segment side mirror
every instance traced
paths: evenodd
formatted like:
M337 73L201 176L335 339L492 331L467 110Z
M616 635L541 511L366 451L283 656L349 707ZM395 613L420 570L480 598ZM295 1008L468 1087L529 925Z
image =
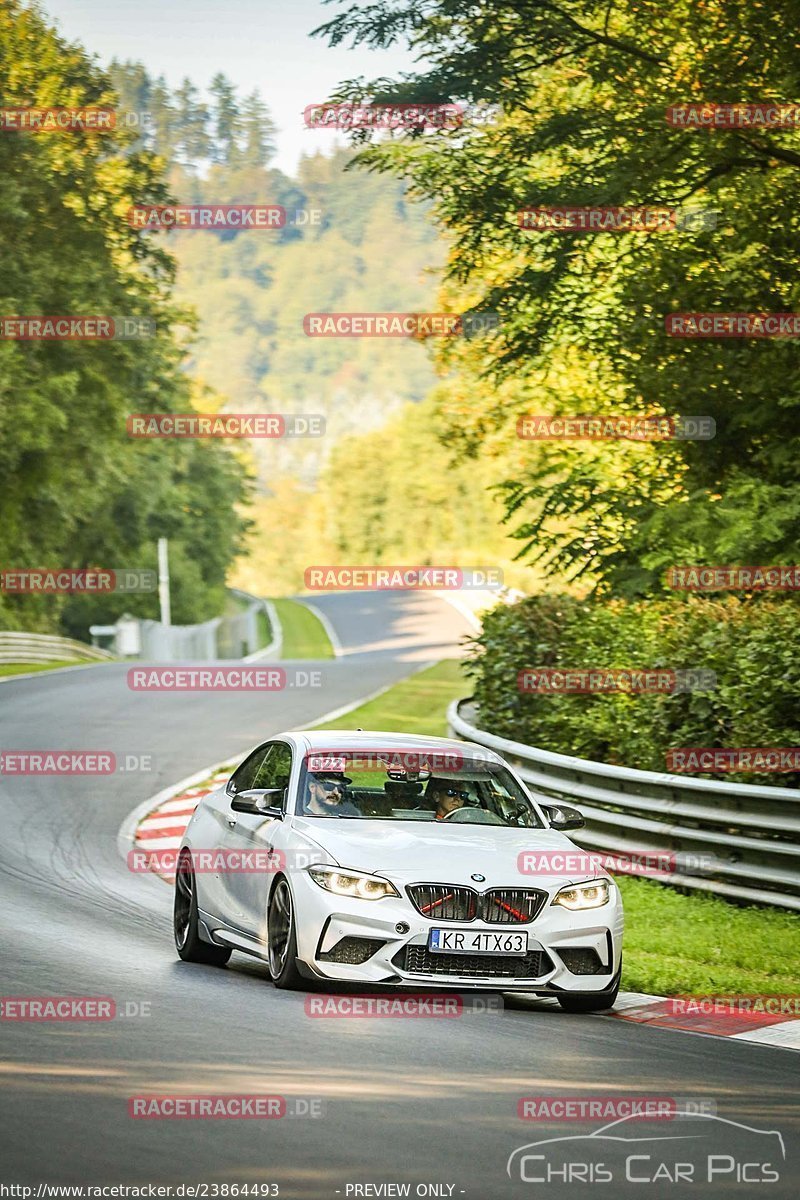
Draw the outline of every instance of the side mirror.
M238 812L279 819L283 818L283 809L284 789L247 789L235 794L231 802L231 809Z
M578 829L585 826L585 821L578 809L568 805L551 803L545 804L540 802L540 806L546 814L550 822L551 827L559 831L565 831L571 829Z

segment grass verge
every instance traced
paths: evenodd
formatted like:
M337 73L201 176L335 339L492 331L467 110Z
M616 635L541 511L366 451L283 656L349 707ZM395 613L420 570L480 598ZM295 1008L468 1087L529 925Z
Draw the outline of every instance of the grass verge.
M800 918L794 913L766 907L738 907L718 897L699 894L682 894L669 886L646 880L617 876L625 907L626 919L623 978L625 989L669 995L685 993L720 994L797 994L800 990Z
M283 630L283 644L281 654L282 659L330 659L334 657L333 647L323 625L315 614L307 606L292 600L276 598L273 602Z
M72 661L54 661L43 663L6 663L0 664L0 677L12 676L20 674L26 674L68 667L97 665L91 662L78 662Z
M273 633L266 611L262 608L257 612L256 617L259 649L262 649L272 643Z
M441 736L447 736L446 710L450 701L464 694L467 686L458 660L444 660L402 681L379 696L335 720L325 722L325 728L353 730L360 728L392 732Z

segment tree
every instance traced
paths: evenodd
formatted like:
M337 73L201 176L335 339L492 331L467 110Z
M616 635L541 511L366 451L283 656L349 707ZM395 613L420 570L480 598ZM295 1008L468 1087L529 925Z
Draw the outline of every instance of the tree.
M0 199L5 217L0 230L0 315L98 315L140 317L155 324L155 334L128 341L0 341L0 561L8 567L151 567L155 539L164 534L173 538L177 622L216 616L228 566L239 551L247 525L240 508L247 495L245 470L220 444L132 440L126 432L126 416L132 411L184 411L191 408L191 385L183 369L187 345L174 329L191 327L192 316L172 301L175 265L158 236L133 230L125 218L132 204L168 202L157 158L132 146L137 135L122 128L111 132L3 133L0 137ZM89 60L80 46L70 45L48 27L38 11L11 0L0 9L0 91L7 106L119 106L108 77ZM97 601L0 594L0 626L32 629L52 627L62 615L69 629L85 637L89 618L111 619L127 608L157 616L156 596L109 596Z
M239 161L243 167L264 167L275 154L275 136L276 128L267 108L257 91L253 91L245 99L242 111L242 147L239 157Z
M184 78L175 95L176 107L176 120L179 140L178 145L181 158L184 163L193 166L205 159L209 156L211 145L208 129L210 117L207 107L201 100L197 89L189 78Z
M238 141L241 131L241 115L235 88L221 71L212 78L210 90L214 103L213 115L214 127L212 157L215 162L229 164L235 160L238 148Z
M511 428L520 403L492 399L498 380L510 381L525 395L534 379L543 380L551 410L569 414L595 382L590 411L607 412L610 393L619 410L661 414L702 413L715 417L718 437L711 443L665 442L633 455L618 443L609 454L570 446L531 451L525 469L506 481L507 509L527 555L630 595L659 590L664 565L686 556L714 561L790 561L797 552L800 393L797 341L680 341L667 337L664 317L675 311L787 312L797 309L798 223L792 198L800 151L795 128L678 129L666 123L667 106L683 103L780 100L798 93L800 62L793 34L800 9L796 0L756 3L639 0L631 7L590 0L522 0L500 8L491 0L383 0L350 8L317 31L334 45L352 42L383 47L404 39L430 67L395 83L394 97L502 103L503 117L497 124L368 139L360 164L412 180L414 194L429 200L453 242L446 276L450 293L500 313L503 328L477 369L483 382L462 422L477 428L490 416ZM519 209L551 205L602 206L655 205L716 211L718 226L652 234L527 232L517 226ZM386 80L344 86L353 96L393 94Z

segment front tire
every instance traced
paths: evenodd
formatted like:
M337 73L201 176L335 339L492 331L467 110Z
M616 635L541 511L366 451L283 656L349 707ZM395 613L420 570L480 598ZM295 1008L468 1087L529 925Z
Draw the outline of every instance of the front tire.
M191 855L187 851L180 856L176 873L173 918L173 926L176 948L179 956L183 961L208 965L223 966L227 963L232 953L231 949L210 944L199 937L199 930L196 885L191 863Z
M284 877L280 877L276 882L270 899L267 924L268 958L269 971L276 988L285 989L296 989L302 987L304 981L297 968L297 946L295 917L292 897L288 882Z
M620 986L621 966L610 988L604 991L598 992L571 993L565 992L557 995L558 1002L564 1011L572 1013L585 1013L601 1011L611 1009L616 1001Z

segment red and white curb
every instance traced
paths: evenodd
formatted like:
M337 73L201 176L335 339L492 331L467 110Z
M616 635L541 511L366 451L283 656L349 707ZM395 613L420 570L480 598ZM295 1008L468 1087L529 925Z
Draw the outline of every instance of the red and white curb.
M715 1003L713 997L673 998L631 993L620 993L612 1017L654 1026L771 1045L800 1051L800 999L793 997L790 1008L797 1010L797 1015L787 1021L785 1014L780 1012L781 997L763 997L766 1007L774 1007L776 1011L736 1010L736 998L729 995Z
M209 780L207 786L186 791L178 798L164 802L145 816L136 828L133 849L152 855L152 861L148 868L171 882L174 882L174 871L163 869L164 858L170 859L166 852L178 850L187 826L201 798L227 781L230 772L225 771Z
M163 790L133 811L122 825L118 837L118 846L121 854L129 863L131 851L137 851L137 862L141 860L141 853L151 859L146 869L170 883L174 883L174 871L164 869L163 862L170 859L169 851L177 851L191 817L201 798L226 782L237 763L226 762L214 765Z
M753 1042L785 1049L800 1050L800 1015L788 1020L780 1012L746 1011L707 1011L709 1005L698 997L695 1001L685 998L682 1006L673 998L633 992L620 992L613 1011L598 1016L697 1034ZM164 871L163 852L177 851L192 814L202 798L227 781L236 764L227 761L212 766L160 792L135 810L122 826L118 840L120 852L126 860L131 850L152 855L151 871L170 884L174 884L174 871ZM537 997L531 1003L536 1008L559 1008L555 999Z

